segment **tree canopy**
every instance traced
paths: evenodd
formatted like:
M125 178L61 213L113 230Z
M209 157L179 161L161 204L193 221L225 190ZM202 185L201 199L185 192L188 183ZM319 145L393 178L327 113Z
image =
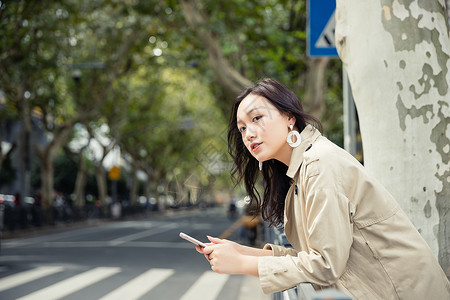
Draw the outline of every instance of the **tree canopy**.
M134 172L143 171L156 186L190 178L203 187L213 188L220 184L229 187L225 132L230 107L238 91L252 82L264 77L273 77L295 90L307 108L314 110L314 92L324 108L319 114L324 120L326 132L336 142L342 144L340 64L336 61L326 61L321 65L330 67L321 75L323 84L319 91L308 92L310 75L317 64L306 56L306 1L269 0L261 1L167 0L163 1L111 0L79 1L70 0L45 3L38 1L0 1L0 89L5 95L0 111L3 128L7 117L18 121L30 135L35 124L45 133L46 141L34 144L31 153L34 161L40 160L41 180L45 203L50 205L54 174L53 163L63 147L70 144L74 136L74 128L84 128L92 139L99 128L108 127L102 158L89 155L85 148L71 149L90 160L104 168L104 159L114 144L120 147L124 164ZM13 143L23 144L25 140L18 140ZM1 163L6 154L2 150Z

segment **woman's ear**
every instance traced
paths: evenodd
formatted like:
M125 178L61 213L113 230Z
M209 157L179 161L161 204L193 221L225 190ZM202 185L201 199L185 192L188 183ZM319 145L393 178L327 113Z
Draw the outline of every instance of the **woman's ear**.
M287 121L288 119L289 124L291 124L295 125L296 121L296 120L295 116L291 113L289 113L287 114L288 118Z

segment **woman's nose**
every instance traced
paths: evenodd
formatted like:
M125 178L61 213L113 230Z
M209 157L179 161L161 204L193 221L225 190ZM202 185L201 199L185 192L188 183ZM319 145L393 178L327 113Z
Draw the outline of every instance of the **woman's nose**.
M250 141L256 137L256 135L255 130L251 127L249 127L251 126L247 127L246 134L245 138L249 141Z

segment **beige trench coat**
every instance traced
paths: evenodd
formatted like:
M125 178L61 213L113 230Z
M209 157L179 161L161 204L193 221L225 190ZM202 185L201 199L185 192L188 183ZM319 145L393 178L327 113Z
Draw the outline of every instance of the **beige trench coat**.
M294 180L286 196L284 219L285 233L293 249L269 244L264 247L272 250L274 256L258 257L258 268L261 287L266 294L288 289L302 282L309 282L322 287L334 287L357 299L450 299L450 287L449 282L433 254L431 250L388 191L366 172L359 162L346 152L322 136L319 131L308 125L301 133L302 142L293 152L287 175Z

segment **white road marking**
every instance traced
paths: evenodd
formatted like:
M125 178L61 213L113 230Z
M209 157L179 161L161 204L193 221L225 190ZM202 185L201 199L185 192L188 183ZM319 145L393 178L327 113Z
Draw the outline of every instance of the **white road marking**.
M170 269L151 269L130 281L108 294L99 299L102 300L124 300L122 299L133 300L140 298L149 291L174 273L174 270Z
M57 283L35 292L18 299L21 300L38 300L45 299L47 300L60 299L68 295L84 288L104 279L113 275L120 272L121 268L109 267L99 267L83 273L82 273Z
M203 273L201 277L196 281L182 297L180 300L196 300L200 299L205 300L214 300L220 292L228 279L230 275L223 274L219 274L212 271L208 271Z
M112 245L118 245L138 239L151 236L157 234L167 231L171 230L177 227L177 225L173 223L169 224L167 224L162 226L158 228L155 228L141 232L125 236L110 241L108 242Z
M60 272L64 269L62 266L41 266L43 267L38 267L31 270L26 271L22 272L0 279L0 292L32 281L55 273Z

